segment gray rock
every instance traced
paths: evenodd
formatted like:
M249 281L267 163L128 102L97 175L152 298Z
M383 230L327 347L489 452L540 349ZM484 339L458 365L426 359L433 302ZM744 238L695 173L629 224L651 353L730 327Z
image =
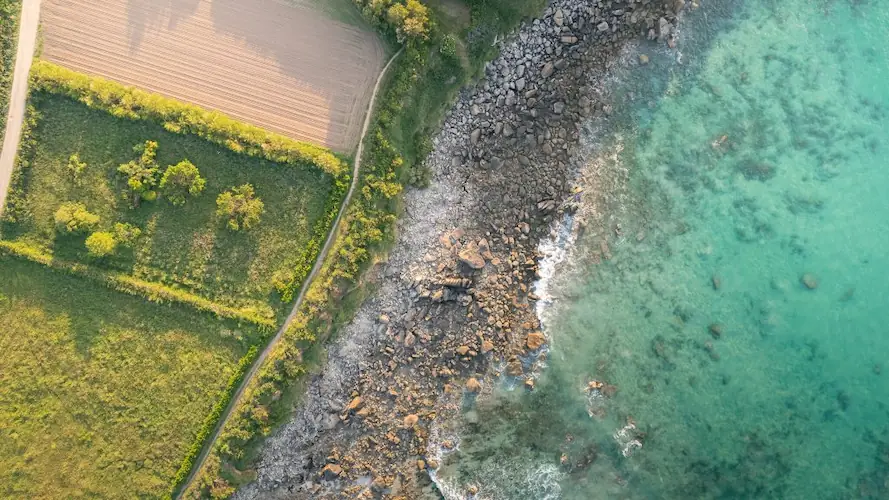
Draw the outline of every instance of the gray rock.
M553 19L556 25L560 27L563 26L564 22L564 14L562 10L558 9L555 13L553 17Z
M476 145L480 139L481 131L480 129L476 129L471 132L470 137L470 141L472 145Z
M565 108L565 103L561 102L558 102L554 103L553 108L554 113L559 114L563 113L563 112Z
M604 21L601 21L597 26L598 31L600 32L604 32L609 31L610 27L608 23Z
M516 81L515 85L517 91L523 91L525 87L526 83L525 79L524 78L520 78Z
M550 77L553 73L554 71L554 67L552 63L548 62L543 67L541 71L541 77L545 79Z

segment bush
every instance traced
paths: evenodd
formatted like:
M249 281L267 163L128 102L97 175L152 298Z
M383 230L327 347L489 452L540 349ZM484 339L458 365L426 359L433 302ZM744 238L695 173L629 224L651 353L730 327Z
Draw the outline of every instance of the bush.
M55 213L54 218L56 224L59 229L69 233L76 233L89 231L97 225L100 220L99 216L93 214L87 210L84 204L73 202L68 202L61 205Z
M85 170L88 165L84 162L80 161L79 155L76 152L69 157L69 160L67 166L68 171L70 172L75 183L79 185L81 181L81 175Z
M207 181L200 174L198 168L188 160L183 160L176 164L168 167L161 178L160 187L165 197L174 205L178 206L183 205L186 201L187 196L198 196L203 190Z
M95 232L86 239L85 244L88 250L89 256L100 258L113 254L116 250L118 243L113 233L109 232Z
M446 34L442 39L442 41L439 50L442 55L447 58L452 59L457 57L457 41L456 37L452 34Z
M114 226L114 239L120 244L126 247L132 247L136 242L142 233L141 229L138 227L128 223L116 223Z
M128 189L129 189L133 206L138 208L140 200L153 201L156 197L156 192L152 189L157 185L159 168L156 159L156 153L159 144L154 141L147 141L143 144L139 144L133 147L133 151L139 154L139 159L118 166L118 172L125 176Z
M234 188L219 195L217 199L217 216L228 218L227 225L231 230L236 231L243 229L248 229L258 223L264 210L264 204L259 198L255 197L254 189L251 184L246 184Z

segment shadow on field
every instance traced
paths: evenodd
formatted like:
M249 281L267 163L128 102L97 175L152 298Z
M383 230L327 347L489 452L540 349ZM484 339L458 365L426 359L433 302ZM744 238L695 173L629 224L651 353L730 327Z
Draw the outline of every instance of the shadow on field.
M155 37L158 32L178 31L191 45L178 63L197 58L208 60L221 56L220 50L243 61L267 59L273 61L278 74L298 89L296 93L311 97L291 119L307 122L309 127L326 135L326 143L338 143L354 131L359 108L363 108L362 99L354 99L372 87L371 75L375 76L383 59L383 49L374 36L358 27L340 22L312 8L270 0L128 0L126 8L129 55L137 59L162 48L167 37ZM296 96L280 95L281 105ZM243 84L248 85L253 75L244 75ZM215 33L211 37L206 28L209 23ZM149 43L154 44L151 51L146 50ZM239 71L232 67L221 71ZM341 100L345 96L353 99Z

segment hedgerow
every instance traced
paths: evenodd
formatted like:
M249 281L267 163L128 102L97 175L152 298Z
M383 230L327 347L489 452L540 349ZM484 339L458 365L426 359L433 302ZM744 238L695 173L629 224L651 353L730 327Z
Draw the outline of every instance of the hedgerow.
M67 96L84 104L91 108L104 110L117 117L133 120L150 120L159 124L169 131L182 134L192 134L236 152L262 158L273 162L295 165L312 165L333 176L348 176L347 164L325 148L287 138L235 120L221 113L205 109L101 78L82 74L40 59L33 64L31 75L31 89Z
M222 305L187 292L156 283L146 281L124 274L107 271L101 271L84 264L59 260L37 247L22 242L0 240L0 253L32 261L54 269L103 283L118 291L142 297L151 302L162 303L176 303L183 304L202 311L210 312L221 318L227 318L251 323L265 329L273 329L276 325L275 321L249 309L238 309Z

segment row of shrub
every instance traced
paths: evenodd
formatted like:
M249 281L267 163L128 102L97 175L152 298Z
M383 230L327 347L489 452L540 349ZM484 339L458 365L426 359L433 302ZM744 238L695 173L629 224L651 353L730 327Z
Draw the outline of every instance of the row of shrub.
M208 110L159 95L97 77L85 75L40 59L33 64L31 76L31 90L48 92L67 96L84 104L91 108L104 110L117 117L134 120L149 120L159 124L169 131L182 134L192 134L236 152L265 159L273 162L295 165L311 165L335 177L349 175L347 164L325 148L295 140L238 121L218 112Z
M217 399L212 411L208 414L174 477L171 495L176 491L187 478L196 460L202 451L204 443L211 435L219 419L228 406L238 387L243 377L252 365L259 351L257 346L252 346L248 351L239 361L235 370L229 379L221 397Z
M103 283L115 290L144 298L154 303L175 303L185 305L201 311L209 312L219 317L251 323L266 331L276 328L276 322L262 313L249 308L239 309L223 305L185 291L157 283L146 281L124 274L107 271L101 271L84 264L59 260L38 247L21 242L0 240L0 253L13 257L29 260L57 270Z

